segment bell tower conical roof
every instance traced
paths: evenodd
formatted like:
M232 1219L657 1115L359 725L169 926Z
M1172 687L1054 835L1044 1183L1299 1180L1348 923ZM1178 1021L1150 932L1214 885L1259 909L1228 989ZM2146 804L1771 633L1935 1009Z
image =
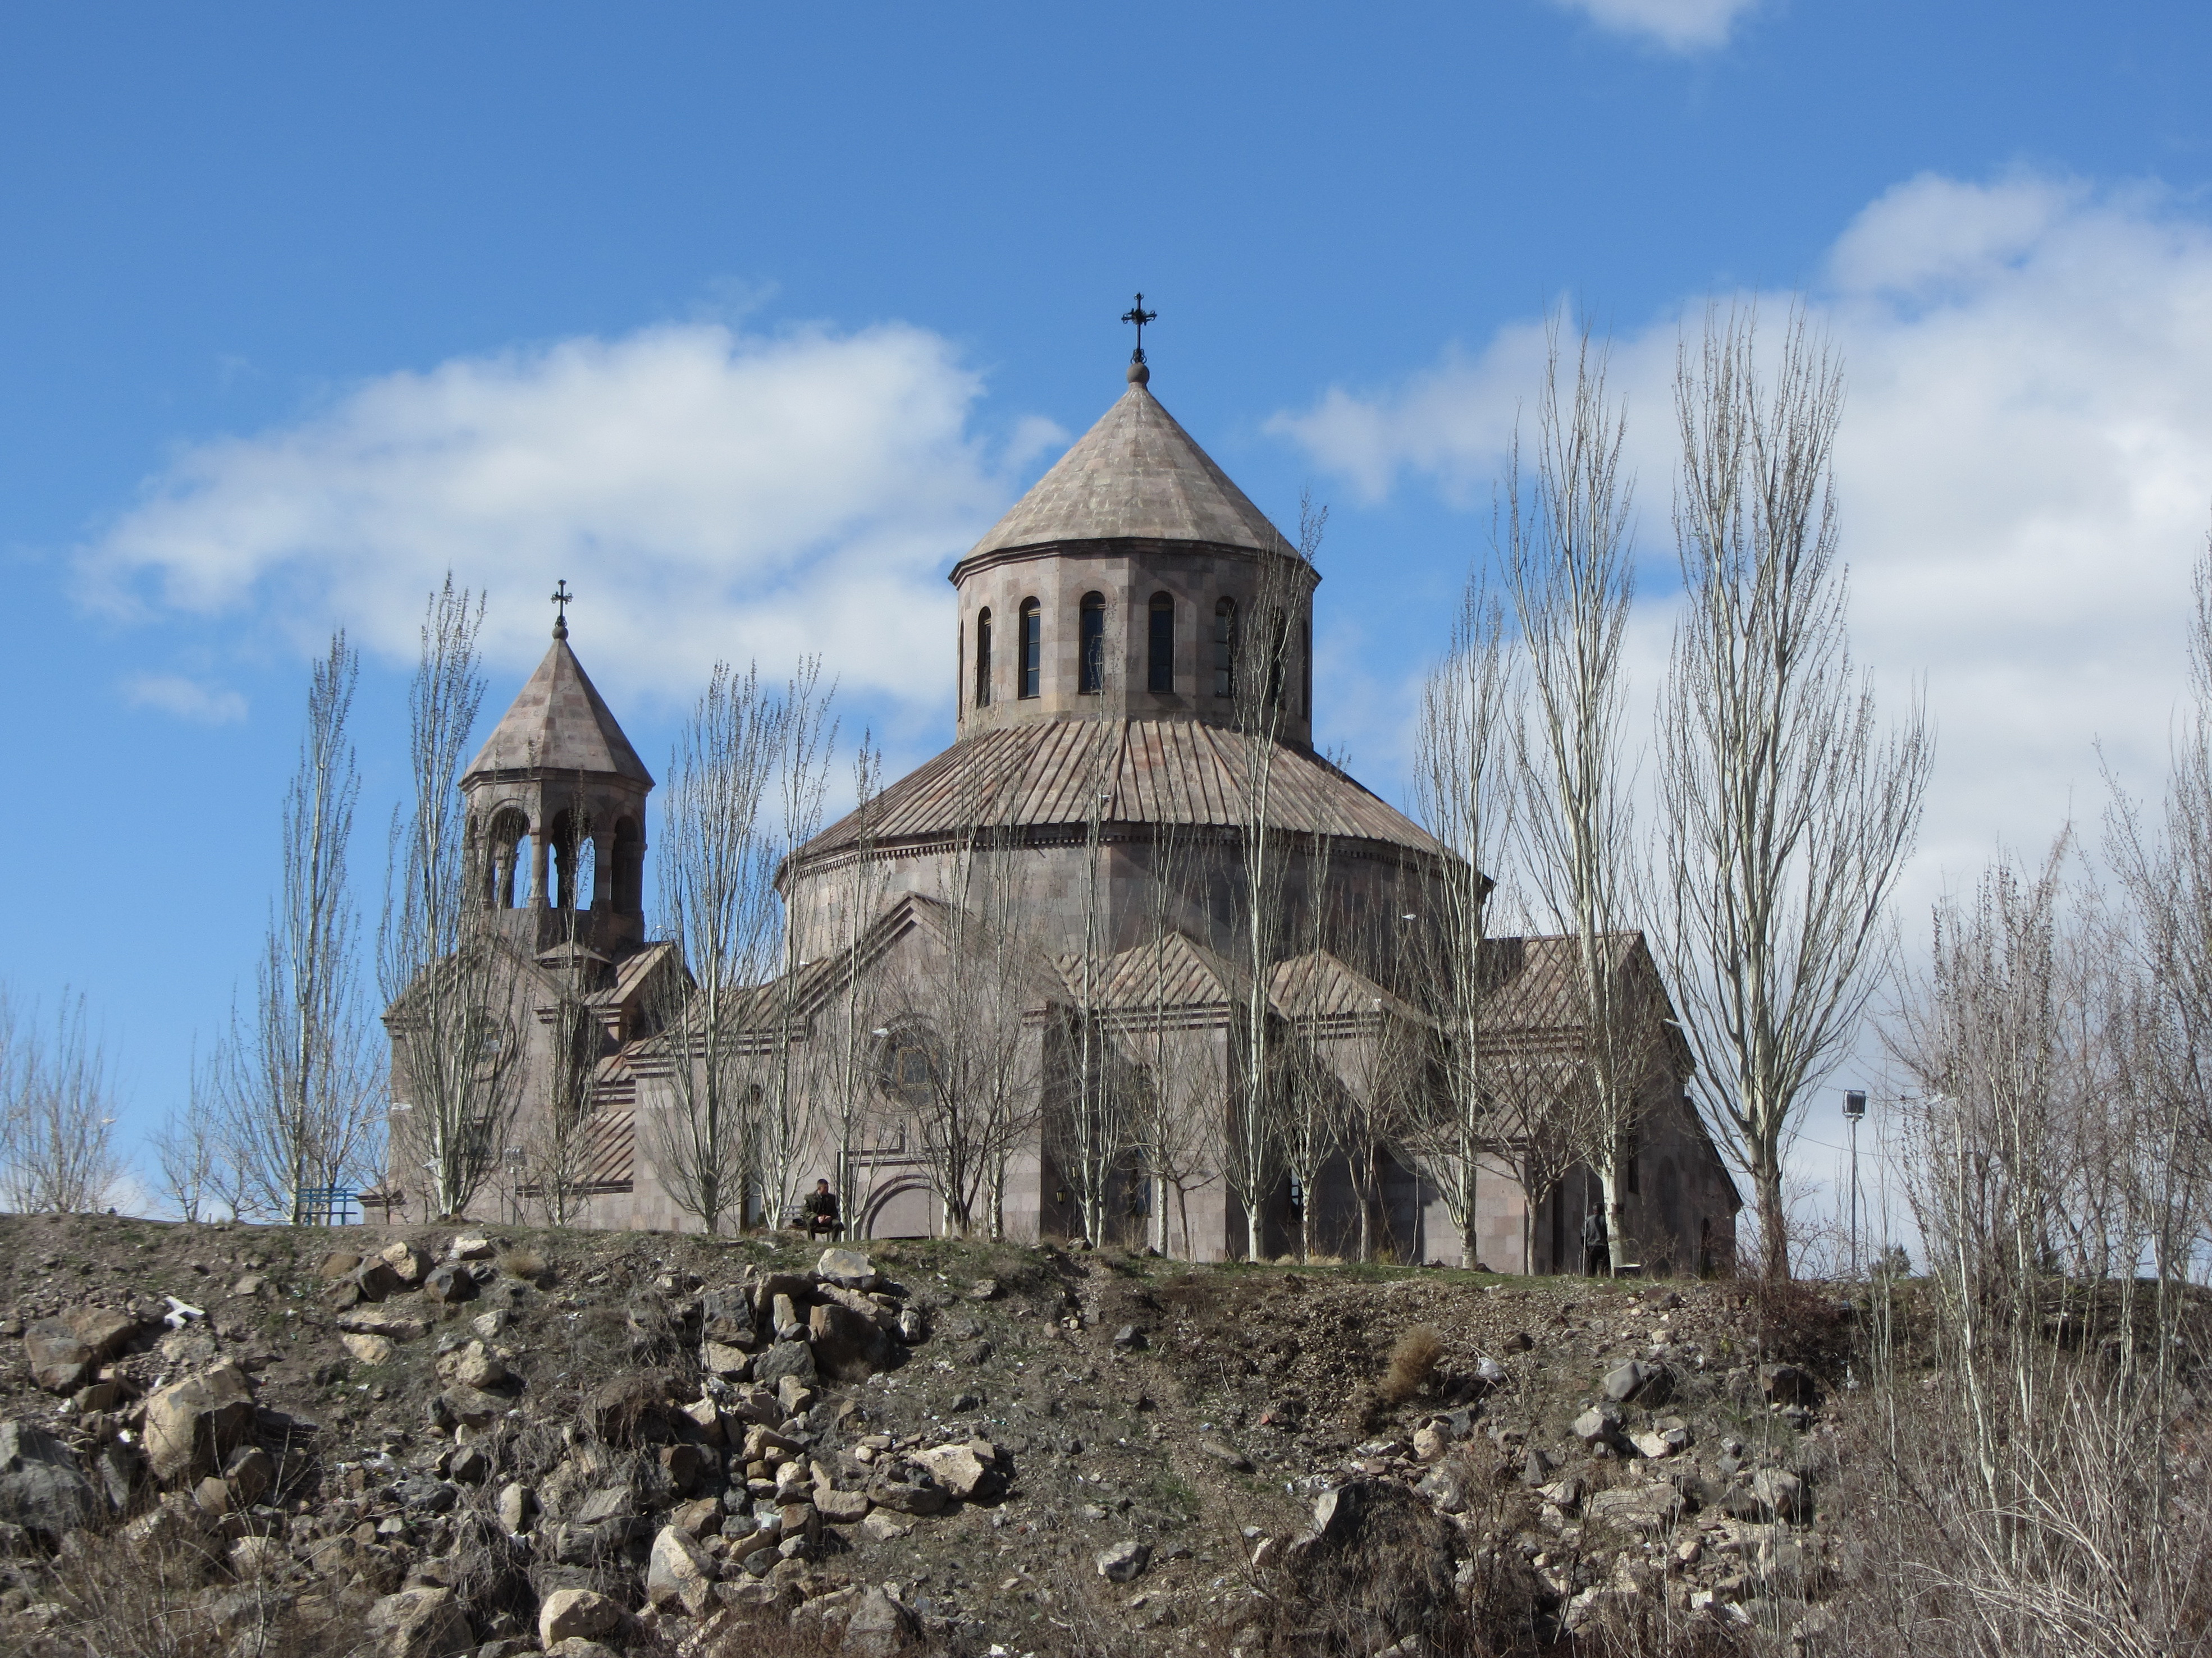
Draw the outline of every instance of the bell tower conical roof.
M1131 365L1128 390L971 550L962 562L986 555L1054 544L1133 538L1272 550L1292 545L1148 391L1149 370L1140 362Z
M603 774L622 777L651 788L653 780L568 643L564 627L467 769L464 779L489 774L536 769Z

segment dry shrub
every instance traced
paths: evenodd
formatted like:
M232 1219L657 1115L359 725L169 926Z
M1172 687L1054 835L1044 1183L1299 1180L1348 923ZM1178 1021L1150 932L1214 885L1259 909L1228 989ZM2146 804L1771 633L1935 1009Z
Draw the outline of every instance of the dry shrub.
M1387 1404L1401 1404L1419 1394L1431 1380L1445 1351L1442 1337L1433 1327L1420 1324L1404 1331L1392 1348L1379 1393Z
M502 1274L537 1284L548 1274L548 1264L539 1253L529 1248L517 1247L504 1250L497 1258L498 1266Z

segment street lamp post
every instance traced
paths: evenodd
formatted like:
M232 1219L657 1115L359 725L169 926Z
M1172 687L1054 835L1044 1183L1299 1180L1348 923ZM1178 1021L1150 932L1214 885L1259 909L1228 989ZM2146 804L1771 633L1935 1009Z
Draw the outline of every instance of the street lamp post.
M1854 1280L1860 1275L1860 1238L1859 1227L1860 1189L1857 1145L1857 1131L1866 1112L1867 1095L1863 1090L1849 1090L1844 1093L1844 1108L1849 1131L1850 1160L1850 1223L1851 1273Z

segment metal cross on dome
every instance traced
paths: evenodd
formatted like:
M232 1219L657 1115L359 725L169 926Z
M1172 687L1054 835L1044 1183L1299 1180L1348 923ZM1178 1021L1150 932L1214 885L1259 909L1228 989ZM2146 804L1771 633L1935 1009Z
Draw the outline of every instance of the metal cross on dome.
M1145 363L1146 360L1142 347L1142 333L1145 325L1156 319L1158 313L1144 309L1142 293L1135 294L1135 303L1131 310L1122 314L1121 321L1135 324L1137 333L1137 340L1132 360L1133 363Z
M550 600L556 605L556 623L554 635L557 638L566 638L565 607L574 598L567 588L565 578L556 581L556 587Z

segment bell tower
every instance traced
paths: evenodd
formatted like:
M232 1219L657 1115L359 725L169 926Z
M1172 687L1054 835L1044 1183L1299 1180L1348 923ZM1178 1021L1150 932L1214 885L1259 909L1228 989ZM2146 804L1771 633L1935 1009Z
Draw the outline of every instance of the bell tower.
M553 597L559 610L550 647L465 772L459 785L466 799L473 901L491 912L517 948L532 956L571 944L617 961L643 943L642 892L647 797L654 783L568 644L564 608L570 597L563 581Z

